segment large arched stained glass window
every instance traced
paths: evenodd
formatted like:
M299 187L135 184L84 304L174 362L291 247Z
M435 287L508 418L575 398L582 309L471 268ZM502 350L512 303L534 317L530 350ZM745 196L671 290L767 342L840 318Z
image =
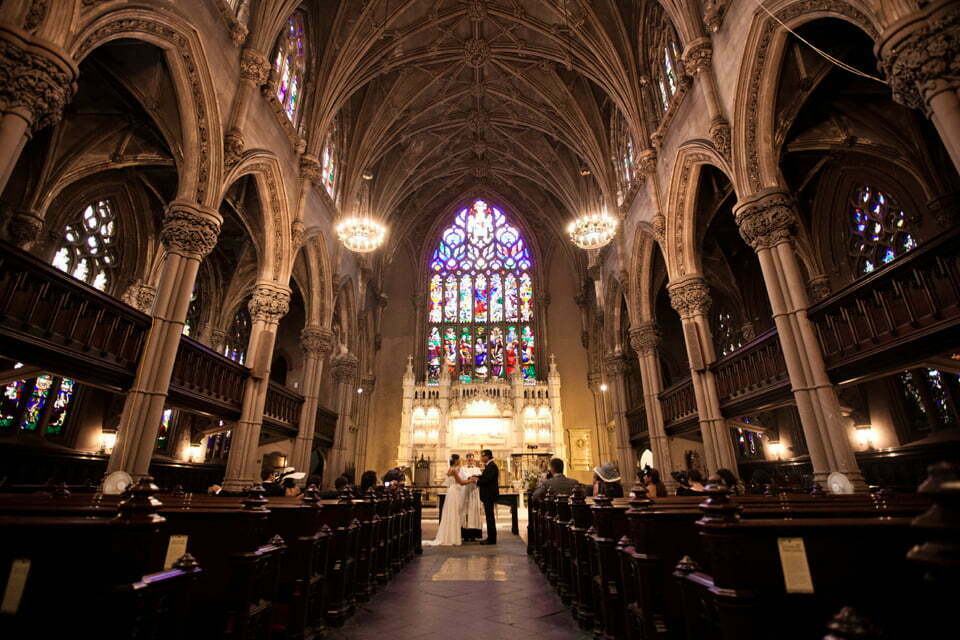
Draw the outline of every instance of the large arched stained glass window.
M912 231L910 222L905 213L889 195L870 185L855 187L850 205L850 254L854 263L855 275L860 276L870 272L917 246L917 240Z
M110 277L117 265L115 246L115 215L108 200L100 200L87 206L77 220L65 226L59 248L51 261L54 266L91 285L101 291L105 290L111 283Z
M478 199L471 206L460 211L452 224L443 233L430 262L428 326L426 352L428 382L438 382L442 366L463 383L508 377L519 371L526 382L536 381L534 312L532 263L529 251L517 228L509 223L502 211Z
M275 94L277 99L290 121L296 124L302 99L303 87L306 64L306 54L304 30L304 19L301 13L297 12L290 17L285 28L278 41L274 67L275 85Z

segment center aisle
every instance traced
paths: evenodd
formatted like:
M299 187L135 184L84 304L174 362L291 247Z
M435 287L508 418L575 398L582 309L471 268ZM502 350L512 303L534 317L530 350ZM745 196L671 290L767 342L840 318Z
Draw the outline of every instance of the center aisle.
M579 629L569 612L526 552L525 542L508 531L500 532L498 546L485 546L474 543L456 547L424 547L424 554L416 558L368 603L361 605L356 613L341 629L330 634L330 638L357 640L392 638L454 638L458 640L486 640L517 637L546 638L553 640L585 640L592 637Z

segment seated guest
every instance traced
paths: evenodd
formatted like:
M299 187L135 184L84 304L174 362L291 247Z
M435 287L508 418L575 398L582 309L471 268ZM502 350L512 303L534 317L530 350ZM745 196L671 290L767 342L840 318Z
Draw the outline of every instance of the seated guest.
M388 482L392 484L400 482L403 480L403 476L398 466L384 473L383 480L384 484L388 483Z
M594 496L603 495L612 498L619 498L624 496L623 486L622 488L620 474L614 462L606 462L594 469Z
M363 473L361 477L360 490L361 494L365 494L368 490L377 486L377 473L371 469Z
M320 475L313 474L309 477L307 481L305 486L309 487L310 486L315 486L318 490L322 484L322 479Z
M296 485L295 479L290 477L286 477L283 481L282 485L285 497L296 497L301 495L301 491Z
M677 493L678 496L701 495L705 490L703 483L703 477L699 470L693 469L687 472L687 478L688 486L678 488Z
M568 494L579 484L575 479L564 476L564 463L562 459L553 457L550 461L550 471L552 475L548 478L541 481L531 496L531 500L538 501L542 500L548 490L553 489L554 493L561 494Z
M656 468L648 467L645 471L637 473L641 475L641 479L648 493L648 497L652 498L667 497L667 490L665 485L661 479L660 473Z
M262 473L262 487L263 485L265 495L269 497L283 496L283 488L277 481L277 473L267 470Z
M320 492L320 499L335 499L339 498L340 491L344 489L348 485L348 481L345 476L341 475L334 482L334 489L330 489Z
M734 495L742 495L742 491L737 478L731 470L724 468L717 469L715 474Z

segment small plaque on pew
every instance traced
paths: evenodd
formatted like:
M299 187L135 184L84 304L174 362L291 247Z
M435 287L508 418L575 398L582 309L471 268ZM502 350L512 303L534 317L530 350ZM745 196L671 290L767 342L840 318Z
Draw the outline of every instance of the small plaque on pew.
M170 569L178 559L186 553L188 537L187 535L171 535L169 539L167 552L164 563L164 569Z
M13 560L4 592L2 603L0 603L0 613L7 614L16 614L23 594L31 563L30 559L24 558L19 558Z
M807 559L803 538L778 538L778 545L781 564L787 593L805 593L810 594L814 593L814 589Z

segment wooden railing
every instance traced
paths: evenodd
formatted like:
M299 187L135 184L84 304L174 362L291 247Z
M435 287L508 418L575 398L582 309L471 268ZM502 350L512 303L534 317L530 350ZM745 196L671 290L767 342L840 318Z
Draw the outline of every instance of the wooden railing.
M756 410L766 403L774 402L789 397L789 378L776 328L771 328L747 344L717 361L710 367L715 375L721 406L725 413L736 416L740 407Z
M304 401L303 396L282 384L270 380L266 396L263 415L263 424L276 430L296 432L298 428L301 408Z
M636 439L640 437L647 432L648 429L644 402L641 402L640 404L630 409L626 413L626 418L629 430L631 440Z
M335 431L338 418L338 413L323 407L318 407L316 414L314 440L326 446L332 446L334 442Z
M227 419L235 420L239 418L242 405L245 382L249 374L249 369L220 354L192 339L182 335L173 371L168 399L172 405L205 412Z
M665 427L678 427L696 423L698 415L694 391L691 378L687 377L677 382L661 392L660 397L664 419Z
M150 317L64 273L14 246L5 243L0 246L0 346L3 356L24 361L82 381L117 389L127 388L132 382L142 347L151 324Z
M960 226L954 228L840 290L807 311L815 326L831 379L838 383L901 369L925 357L942 354L960 346Z

